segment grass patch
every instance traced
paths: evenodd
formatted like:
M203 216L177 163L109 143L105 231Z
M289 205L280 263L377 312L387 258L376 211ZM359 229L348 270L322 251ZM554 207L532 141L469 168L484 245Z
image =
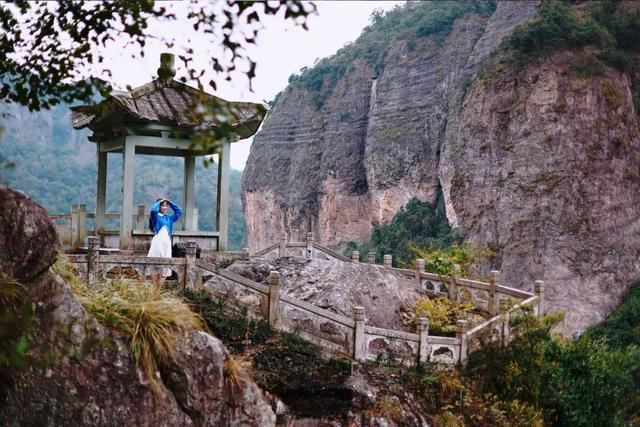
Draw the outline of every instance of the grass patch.
M2 402L14 384L14 379L19 372L37 363L35 359L27 354L32 344L32 340L29 335L31 328L35 324L36 320L32 305L26 298L26 287L0 270L0 402Z
M160 383L156 374L160 366L172 359L174 350L174 338L192 329L203 329L201 317L191 311L188 305L171 293L165 291L155 284L118 279L90 286L85 283L75 274L72 265L63 257L52 268L65 279L84 308L106 327L124 336L128 341L133 359L141 367L149 381L152 389L156 394L159 390Z

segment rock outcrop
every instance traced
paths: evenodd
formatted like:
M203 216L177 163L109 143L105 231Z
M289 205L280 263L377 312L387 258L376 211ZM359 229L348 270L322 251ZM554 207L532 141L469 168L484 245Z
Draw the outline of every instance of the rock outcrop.
M322 108L315 109L313 93L294 83L280 95L254 143L244 178L244 197L250 249L256 250L274 242L283 230L295 239L313 230L319 243L342 250L348 241L367 239L374 224L386 221L413 196L434 204L441 193L449 221L464 238L488 248L496 254L482 269L501 269L505 285L528 289L537 278L546 280L549 308L567 310L565 330L573 333L599 320L618 304L627 287L639 278L637 194L639 145L637 100L640 87L640 60L636 54L631 72L622 73L606 65L601 76L580 77L571 65L587 62L597 51L563 52L536 60L519 71L497 64L499 44L519 25L534 18L539 1L500 2L491 16L469 13L455 20L447 33L412 40L392 42L380 71L357 59L326 95ZM635 7L632 2L622 2L620 7Z
M0 425L95 425L99 426L130 425L168 426L183 425L217 426L222 425L275 425L275 415L257 387L244 372L238 370L232 386L224 369L231 356L219 340L203 332L193 331L175 338L177 347L173 361L162 368L159 377L164 386L154 396L148 380L133 360L129 345L123 337L99 324L93 316L84 309L63 279L47 269L56 259L57 238L44 210L22 194L0 186L3 238L0 242L1 269L22 281L27 289L27 299L35 309L35 323L29 335L32 346L28 353L37 363L14 378L14 386L0 407Z
M48 268L53 262L59 249L59 245L54 227L49 218L46 210L32 201L23 193L15 191L4 185L0 185L0 268L8 275L14 277L20 281L29 281Z

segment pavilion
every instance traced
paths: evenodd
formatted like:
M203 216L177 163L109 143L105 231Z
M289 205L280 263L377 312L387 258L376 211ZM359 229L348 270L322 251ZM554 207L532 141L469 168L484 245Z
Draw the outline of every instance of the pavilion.
M184 211L184 230L175 232L181 239L195 241L206 249L226 251L228 241L228 220L230 155L231 143L251 136L257 131L266 113L266 108L261 104L241 102L229 102L175 80L174 58L173 54L161 54L158 78L144 85L126 92L114 91L97 104L72 107L72 122L75 129L89 128L93 133L88 139L96 144L97 158L97 182L95 224L95 231L103 243L110 238L105 226L105 209L108 153L117 153L123 156L123 194L119 233L116 245L121 250L131 250L140 246L139 241L150 241L151 232L133 228L134 158L136 154L184 157L183 207ZM217 206L216 211L216 232L199 231L195 212L195 164L197 156L218 154ZM220 108L231 113L231 120L223 123L196 113L200 106ZM215 143L212 148L202 151L198 138L207 138L218 130L224 125L226 139Z

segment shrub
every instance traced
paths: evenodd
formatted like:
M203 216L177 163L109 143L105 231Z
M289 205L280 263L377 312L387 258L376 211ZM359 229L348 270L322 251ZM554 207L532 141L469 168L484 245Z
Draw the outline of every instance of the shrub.
M264 343L276 334L272 327L264 319L249 319L247 315L247 311L239 312L230 309L221 301L216 301L205 291L193 291L186 288L182 296L188 303L194 311L200 315L214 335L224 342L231 352L237 353L243 351L249 342L253 345Z
M459 319L466 319L468 315L475 311L473 305L469 303L464 304L455 302L447 298L443 297L432 298L426 297L422 297L416 301L415 314L415 318L426 317L429 319L429 333L433 335L448 336L454 336L456 328L456 321ZM477 315L475 321L483 319Z
M633 378L638 375L640 364L640 350L634 346L622 351L609 348L605 343L585 336L573 341L552 336L549 330L561 317L557 315L547 315L541 320L526 312L512 318L511 325L514 329L512 341L505 347L490 343L483 343L481 350L471 354L465 369L482 393L492 393L502 399L516 399L544 412L545 424L559 426L606 426L623 425L623 415L629 395L637 395L637 389Z
M421 201L413 197L407 204L400 209L389 223L375 226L372 232L371 239L359 245L352 242L347 248L345 255L349 256L349 252L356 249L364 256L370 251L376 252L378 261L385 254L394 254L394 265L409 265L415 256L414 248L419 247L444 248L461 241L460 237L450 228L443 210L429 203Z
M0 270L0 404L12 386L16 375L22 370L39 362L27 353L32 344L29 333L36 320L31 303L26 300L26 287Z
M173 358L174 346L174 338L191 329L203 329L201 318L190 310L189 306L172 294L164 291L157 285L148 283L124 280L112 280L96 285L89 286L76 276L70 268L68 262L62 257L54 267L55 271L63 276L84 308L102 324L123 335L128 341L133 358L141 367L149 381L152 390L157 394L160 386L156 374L159 367Z

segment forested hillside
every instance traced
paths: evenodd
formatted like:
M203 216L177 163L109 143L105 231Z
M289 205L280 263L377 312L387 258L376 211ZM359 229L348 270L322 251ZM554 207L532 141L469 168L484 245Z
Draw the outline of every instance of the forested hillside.
M95 210L96 172L96 161L95 144L87 140L88 131L75 131L71 125L68 106L56 106L52 110L32 113L22 108L4 105L3 110L4 116L1 123L4 129L0 142L0 160L5 163L15 163L15 167L0 169L0 182L23 191L52 213L67 213L72 204L86 203L88 211ZM136 156L134 205L144 204L149 207L157 197L166 197L179 201L182 197L183 159L154 156ZM200 213L200 230L214 230L217 171L215 163L206 168L199 160L196 167L196 205ZM245 224L240 201L240 187L242 172L232 169L230 180L229 242L231 250L243 248ZM122 160L120 154L110 154L108 163L107 211L118 212L121 203L122 173Z

